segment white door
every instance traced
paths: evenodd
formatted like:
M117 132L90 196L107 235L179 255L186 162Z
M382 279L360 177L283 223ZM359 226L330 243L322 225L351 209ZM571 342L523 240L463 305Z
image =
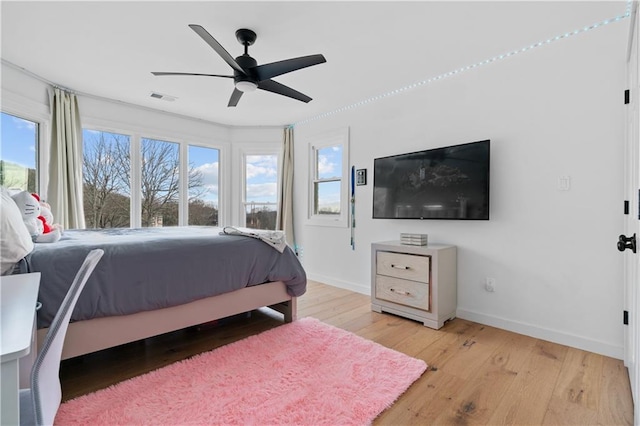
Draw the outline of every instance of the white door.
M640 373L639 369L640 343L640 295L638 278L640 256L631 249L632 241L636 236L640 236L639 195L640 183L638 170L640 152L639 148L640 134L640 95L638 29L638 5L634 1L631 20L630 41L628 60L628 88L630 92L630 102L625 109L627 113L626 118L626 146L624 171L625 177L625 198L628 204L625 216L624 233L619 238L618 247L624 257L625 309L628 313L628 325L625 336L625 365L628 367L635 409L635 415L634 424L640 424Z

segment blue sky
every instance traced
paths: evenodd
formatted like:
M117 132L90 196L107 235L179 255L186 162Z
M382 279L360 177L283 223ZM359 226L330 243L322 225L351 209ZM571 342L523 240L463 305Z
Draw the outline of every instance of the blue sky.
M330 146L332 147L323 148L318 150L318 177L322 179L327 178L341 177L342 173L342 151L341 146Z
M336 146L331 146L319 149L317 155L317 166L318 178L323 179L337 178L350 179L350 176L342 176L342 158L343 154L341 145ZM324 182L319 185L319 196L318 203L320 209L328 208L334 211L339 210L340 204L340 192L341 186L339 182Z
M1 127L0 158L6 161L19 164L19 165L30 168L35 168L36 160L37 125L27 120L4 113L2 112Z
M202 147L190 145L188 151L189 164L195 167L202 175L203 185L206 192L200 197L205 201L214 203L217 207L219 204L219 151L216 149Z
M265 202L277 203L277 155L246 155L246 201Z
M0 158L27 167L34 168L36 163L36 146L37 136L35 123L8 114L2 113L1 132ZM246 194L247 201L277 203L277 155L247 155L245 175L247 179ZM219 151L216 149L190 145L188 151L189 163L202 173L204 187L206 191L202 196L205 201L212 202L217 206L219 201ZM321 178L340 176L341 172L342 151L331 147L320 150L318 169ZM339 201L339 191L331 194L323 193L325 203L332 204ZM84 134L93 131L85 129Z

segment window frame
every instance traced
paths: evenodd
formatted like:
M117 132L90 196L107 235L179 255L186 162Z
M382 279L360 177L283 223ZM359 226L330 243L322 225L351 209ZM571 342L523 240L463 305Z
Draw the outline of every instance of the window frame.
M343 128L320 135L312 139L309 143L309 148L308 152L309 160L308 189L308 207L306 224L311 225L337 227L347 228L349 224L350 213L349 202L349 128ZM318 178L318 152L322 149L335 146L342 146L342 166L341 164L342 175L340 179L340 214L336 216L332 215L325 215L317 214L315 210L315 184L323 182L336 181L336 179L322 179Z

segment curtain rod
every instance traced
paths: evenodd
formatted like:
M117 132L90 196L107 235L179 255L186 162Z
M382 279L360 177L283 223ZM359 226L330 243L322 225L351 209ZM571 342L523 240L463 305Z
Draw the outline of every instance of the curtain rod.
M45 78L30 71L25 68L19 66L3 58L2 59L2 64L18 70L42 82L55 88L57 88L77 95L81 93L58 84L46 79Z

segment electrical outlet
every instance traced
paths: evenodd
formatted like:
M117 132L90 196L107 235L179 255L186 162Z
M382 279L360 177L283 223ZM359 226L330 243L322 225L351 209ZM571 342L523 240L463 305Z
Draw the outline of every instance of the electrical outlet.
M571 188L571 176L565 175L561 176L559 176L558 181L558 190L563 191L569 191Z
M488 292L495 292L496 290L496 282L495 278L494 278L489 277L485 278L485 290Z

